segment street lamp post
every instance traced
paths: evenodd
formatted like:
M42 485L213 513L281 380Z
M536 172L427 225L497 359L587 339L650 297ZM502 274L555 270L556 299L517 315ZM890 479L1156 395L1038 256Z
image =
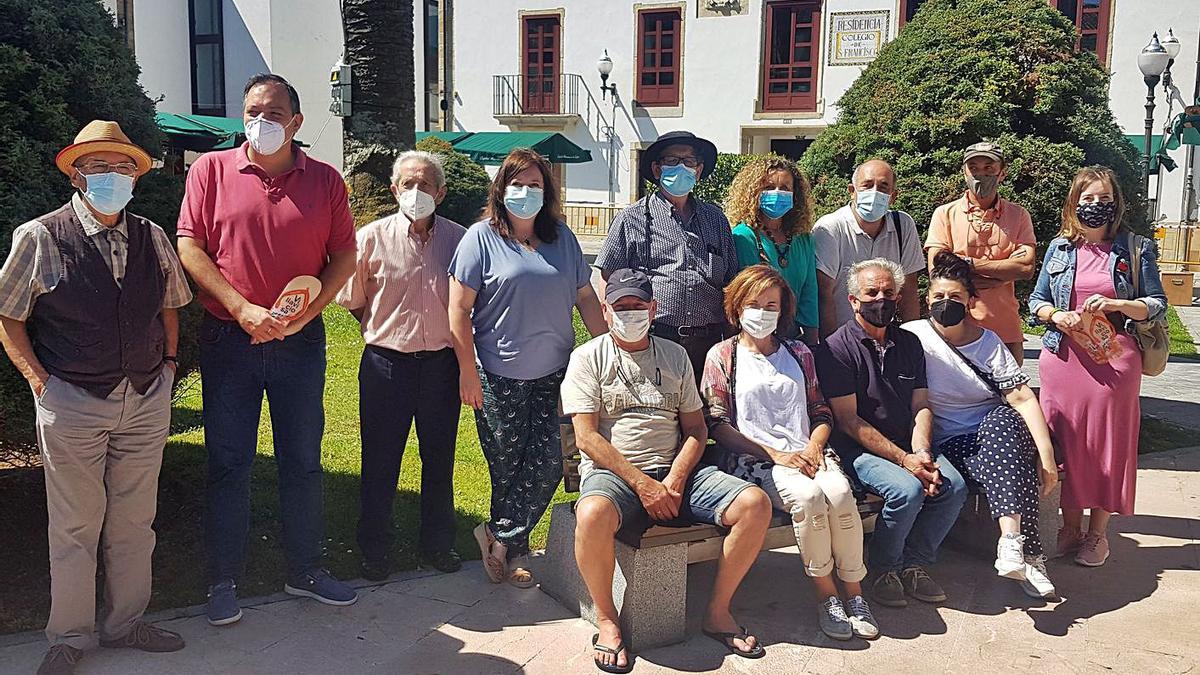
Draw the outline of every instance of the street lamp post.
M597 67L602 83L600 89L604 100L611 92L612 98L612 118L603 128L608 144L608 202L610 206L615 205L615 181L616 165L615 145L616 141L615 130L615 118L618 101L616 83L609 84L608 79L613 69L613 63L605 49L603 55L597 62Z
M1169 54L1159 41L1157 33L1154 33L1150 43L1141 50L1137 60L1138 66L1144 77L1144 81L1147 86L1144 151L1142 162L1142 195L1149 200L1149 181L1152 153L1153 113L1155 105L1154 100L1154 91L1160 80L1170 58Z

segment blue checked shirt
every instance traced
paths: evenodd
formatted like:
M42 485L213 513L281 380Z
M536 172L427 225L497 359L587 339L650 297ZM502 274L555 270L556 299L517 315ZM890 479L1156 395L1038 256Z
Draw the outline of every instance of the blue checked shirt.
M658 305L656 321L674 327L724 323L723 289L740 270L734 240L728 220L717 206L690 197L692 214L687 220L658 192L631 205L619 213L613 221L595 263L606 276L619 268L641 269L650 278ZM652 222L647 228L647 211Z

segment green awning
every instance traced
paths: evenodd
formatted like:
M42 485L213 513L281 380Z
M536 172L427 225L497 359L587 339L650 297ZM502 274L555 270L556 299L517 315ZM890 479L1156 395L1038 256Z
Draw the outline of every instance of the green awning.
M415 133L415 138L418 142L428 137L434 137L446 141L452 145L472 135L472 132L452 131L438 131L434 132L424 131L420 131Z
M1171 150L1179 148L1182 144L1195 145L1200 145L1200 114L1194 114L1180 113L1172 123L1171 133L1167 140L1166 147Z
M592 161L591 152L578 146L559 133L553 132L477 132L456 143L454 149L467 155L477 163L499 165L512 149L524 147L533 149L552 163L583 163Z
M245 139L244 125L241 119L200 115L187 115L163 112L157 112L156 117L157 125L167 134L173 147L184 150L202 151L227 149L235 147Z
M1151 164L1150 169L1152 173L1157 171L1159 165L1158 156L1162 150L1163 146L1164 137L1159 134L1152 135L1151 151ZM1126 134L1125 137L1130 144L1137 150L1139 157L1145 154L1145 134Z

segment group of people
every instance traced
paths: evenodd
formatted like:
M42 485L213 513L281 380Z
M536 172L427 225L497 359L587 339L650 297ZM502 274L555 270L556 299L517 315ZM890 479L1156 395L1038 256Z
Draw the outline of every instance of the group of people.
M1142 368L1131 328L1166 313L1152 243L1124 229L1122 195L1112 171L1094 166L1076 175L1029 304L1031 320L1047 325L1039 402L1021 368L1023 340L1014 283L1035 273L1035 240L1028 212L997 194L1008 168L1001 148L985 141L965 149L965 194L936 211L923 245L912 217L894 208L898 178L886 161L870 160L855 169L846 206L814 222L809 182L795 163L778 157L753 160L735 178L724 210L691 194L717 164L714 144L687 132L668 132L642 152L638 174L657 188L617 215L595 263L604 279L599 296L577 239L563 221L559 187L546 160L530 149L513 150L497 170L480 221L466 228L436 213L448 190L440 157L415 150L399 154L391 176L397 211L355 231L342 176L291 142L304 120L297 91L279 75L251 77L244 91L245 145L204 155L191 167L178 223L178 255L159 226L124 209L152 160L111 122L91 122L55 160L77 192L64 207L19 227L0 275L0 340L33 391L47 488L51 578L50 647L38 673L69 673L96 638L94 582L99 550L107 572L99 644L161 653L184 648L182 636L142 620L150 595L157 480L167 434L179 332L178 309L190 302L189 275L205 309L199 337L207 470L208 622L226 626L242 618L236 587L245 565L250 483L264 393L270 404L289 592L332 605L352 605L357 593L321 567L324 519L320 460L326 356L322 310L334 300L356 316L366 342L359 370L362 465L358 542L363 577L379 581L392 573L392 506L405 445L414 423L422 462L419 546L422 566L456 572L452 477L459 405L471 406L491 477L491 515L473 531L489 581L527 588L537 583L528 560L530 536L563 476L558 410L571 417L582 458L576 537L576 561L596 608L595 662L602 671L627 673L632 666L611 593L616 533L661 524L709 523L727 530L702 630L737 656L759 658L765 647L730 614L731 598L759 552L774 509L790 514L804 570L816 588L820 627L835 640L880 635L867 598L889 607L945 600L945 593L928 572L974 481L983 488L1001 531L994 568L1035 598L1053 597L1046 555L1068 554L1089 567L1105 563L1109 515L1132 513ZM1058 551L1043 551L1038 534L1038 499L1057 483L1065 467ZM1118 326L1118 354L1100 364L1073 336L1098 314ZM290 279L317 276L322 286L301 316L283 319L269 308ZM867 552L855 496L863 490L884 500ZM574 311L593 338L575 349ZM917 279L928 268L929 287L922 304Z

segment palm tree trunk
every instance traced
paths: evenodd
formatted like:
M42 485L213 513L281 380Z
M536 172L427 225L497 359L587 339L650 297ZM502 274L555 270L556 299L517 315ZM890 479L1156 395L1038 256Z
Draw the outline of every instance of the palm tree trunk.
M352 94L352 116L343 119L343 157L344 175L349 186L351 207L357 221L360 225L395 210L395 203L388 190L392 162L398 153L414 146L414 72L413 0L342 0L346 61L353 65Z

